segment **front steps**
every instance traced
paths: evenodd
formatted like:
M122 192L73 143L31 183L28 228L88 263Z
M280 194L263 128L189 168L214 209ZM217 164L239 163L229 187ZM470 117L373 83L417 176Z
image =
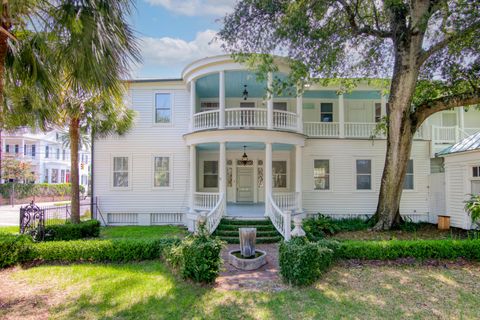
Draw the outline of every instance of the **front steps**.
M239 243L239 236L238 229L244 227L257 228L256 241L257 244L266 243L275 243L279 242L282 238L269 219L253 220L235 219L223 218L215 231L213 235L218 237L228 243L233 244Z

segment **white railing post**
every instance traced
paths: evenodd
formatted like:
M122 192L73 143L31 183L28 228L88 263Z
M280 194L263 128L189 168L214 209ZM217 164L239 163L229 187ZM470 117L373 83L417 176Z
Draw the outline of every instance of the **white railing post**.
M190 131L193 131L194 127L194 121L196 109L196 84L195 80L191 80L190 85L190 102L191 106L190 115Z
M196 182L196 146L194 145L190 145L190 211L193 211L195 204Z
M344 96L345 95L341 94L338 96L339 116L339 137L341 138L345 138L345 119L344 100Z
M226 194L227 190L226 175L226 143L224 142L220 142L219 159L219 190L220 194Z
M270 143L266 143L265 146L265 199L269 199L271 197L272 193L272 144ZM265 201L266 207L266 212L268 212L268 202L270 201Z
M284 212L284 235L285 241L289 241L291 238L291 211L288 210Z
M219 74L219 129L224 129L225 127L225 71L221 70Z
M267 97L268 97L267 104L267 129L272 130L273 128L273 76L272 72L268 72L268 77L267 90L268 88Z

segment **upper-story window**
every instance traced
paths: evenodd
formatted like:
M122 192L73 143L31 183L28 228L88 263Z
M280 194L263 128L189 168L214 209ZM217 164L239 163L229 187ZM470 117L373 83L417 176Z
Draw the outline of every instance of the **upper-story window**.
M66 160L66 151L64 148L62 151L62 160Z
M45 146L45 158L49 158L49 146Z
M414 163L412 159L408 160L406 177L405 178L403 189L408 190L413 190L414 188Z
M56 150L56 159L59 160L60 160L60 150L58 147Z
M480 166L474 166L472 169L471 191L472 194L480 194Z
M169 123L171 122L172 102L172 98L170 93L156 93L155 96L155 122L158 123Z
M34 157L36 156L36 145L32 145L31 148L31 156Z
M333 104L331 103L321 103L320 108L321 113L320 116L321 122L333 122Z
M356 160L356 189L359 190L371 190L372 188L372 167L371 160L365 159L361 159L363 160Z
M274 102L273 104L273 108L274 110L287 111L287 103L285 102Z
M200 107L200 112L211 111L211 110L215 110L219 109L219 103L217 102L202 101Z

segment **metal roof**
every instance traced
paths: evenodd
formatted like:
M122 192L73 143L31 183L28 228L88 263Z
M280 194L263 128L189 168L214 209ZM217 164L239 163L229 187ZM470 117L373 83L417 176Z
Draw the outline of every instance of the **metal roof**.
M437 153L437 155L442 156L451 154L456 153L469 151L480 150L480 132L478 132L462 140L454 145L447 148Z

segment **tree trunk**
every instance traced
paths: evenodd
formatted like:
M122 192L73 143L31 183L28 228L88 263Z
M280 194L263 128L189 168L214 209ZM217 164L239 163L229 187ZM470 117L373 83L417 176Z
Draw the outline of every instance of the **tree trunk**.
M80 223L80 206L79 183L79 164L78 160L79 138L80 132L79 119L72 119L70 122L69 129L71 161L71 175L70 179L71 185L71 223Z

